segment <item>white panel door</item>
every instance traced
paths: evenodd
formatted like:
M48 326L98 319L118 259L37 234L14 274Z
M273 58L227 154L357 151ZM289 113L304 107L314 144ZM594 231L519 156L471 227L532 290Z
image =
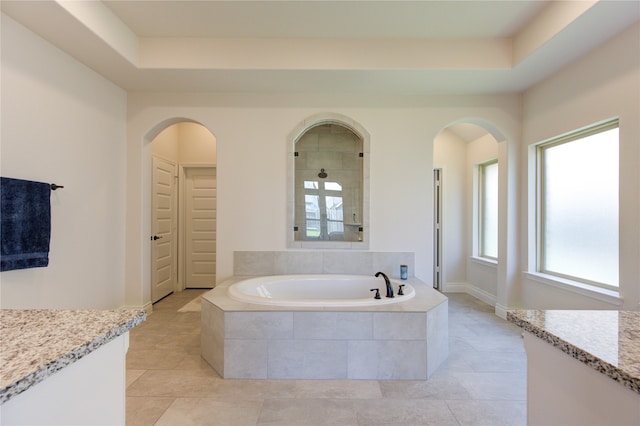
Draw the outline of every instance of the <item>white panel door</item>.
M176 225L175 188L176 165L168 161L153 156L152 199L152 225L151 246L152 266L151 277L152 281L151 298L154 303L174 291L176 278L175 232Z
M216 169L212 167L193 167L185 169L185 235L185 260L186 288L211 288L215 287L216 254Z

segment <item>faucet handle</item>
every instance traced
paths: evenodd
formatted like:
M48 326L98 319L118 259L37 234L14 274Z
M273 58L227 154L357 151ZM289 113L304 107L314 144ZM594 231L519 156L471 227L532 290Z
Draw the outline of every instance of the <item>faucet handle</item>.
M403 288L406 285L404 284L400 284L399 286L398 295L404 295Z
M375 291L376 293L375 292L375 297L373 298L377 299L381 299L380 292L379 294L379 289L377 288L372 288L374 289L370 289L370 291Z

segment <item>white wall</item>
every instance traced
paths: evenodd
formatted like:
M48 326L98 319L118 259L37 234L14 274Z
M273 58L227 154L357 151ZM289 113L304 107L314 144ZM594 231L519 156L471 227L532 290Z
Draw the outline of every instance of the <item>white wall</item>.
M467 213L470 207L470 194L467 187L467 143L448 129L444 129L435 139L434 148L434 168L442 168L442 272L441 276L444 291L450 291L456 286L466 286L468 281L466 264L469 254L467 250L469 235Z
M152 144L152 154L166 160L172 161L177 165L180 160L179 129L180 124L176 124L168 127L155 137Z
M371 209L371 251L416 252L415 276L428 282L432 281L432 194L433 140L440 130L456 120L475 117L493 123L517 143L519 132L519 96L455 97L416 98L412 97L370 97L351 95L250 95L133 93L128 96L128 205L127 260L128 304L140 304L148 300L149 258L147 241L149 236L147 191L150 149L149 141L167 125L187 119L203 124L215 135L217 142L218 210L218 242L217 276L220 281L233 274L233 251L286 250L287 135L303 120L313 115L327 112L345 115L362 125L371 135L370 199Z
M636 24L606 44L526 92L523 103L523 143L528 146L560 134L612 117L620 116L620 231L620 293L623 300L622 309L640 309L640 174L639 170L640 156L640 24ZM610 303L548 286L524 276L522 284L522 303L528 307L589 309L594 308L616 308ZM523 220L520 227L523 247L522 263L525 268L533 271L535 262L533 223ZM527 182L523 170L523 204L531 216L534 207L535 193L531 179ZM522 166L528 164L530 152L525 148L522 153Z
M216 164L217 159L216 140L214 135L205 127L195 123L186 122L177 124L179 131L179 153L180 163L187 164L200 164L204 163L211 164Z
M49 267L1 272L1 308L115 308L124 305L125 199L125 181L126 93L122 90L41 39L3 14L1 25L2 58L1 103L1 171L3 176L55 183L66 187L51 193L52 225Z
M478 185L477 176L473 173L477 165L498 158L498 144L493 135L489 134L471 142L467 146L466 168L467 172L466 186L470 207L467 211L466 219L470 230L466 244L467 252L467 273L469 285L473 287L471 291L484 300L495 302L497 295L497 265L485 260L469 259L477 253L477 243L476 238L478 234L477 227L478 227L476 214L472 205L473 195Z
M172 161L176 164L200 164L204 163L212 165L216 164L216 141L214 135L205 127L197 123L185 122L181 122L170 126L161 131L152 141L152 154L168 160Z

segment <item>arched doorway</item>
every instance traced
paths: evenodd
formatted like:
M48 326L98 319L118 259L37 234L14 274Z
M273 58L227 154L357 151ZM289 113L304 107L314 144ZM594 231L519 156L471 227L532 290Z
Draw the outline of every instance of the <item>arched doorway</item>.
M216 262L216 137L205 127L190 120L167 123L151 140L151 183L150 187L151 211L150 265L151 301L155 302L173 292L188 288L212 288L215 284Z
M498 195L498 171L499 151L498 142L504 139L491 124L476 120L463 120L449 125L441 130L434 140L434 286L446 292L467 292L495 306L497 294ZM495 245L489 250L484 250L486 240Z

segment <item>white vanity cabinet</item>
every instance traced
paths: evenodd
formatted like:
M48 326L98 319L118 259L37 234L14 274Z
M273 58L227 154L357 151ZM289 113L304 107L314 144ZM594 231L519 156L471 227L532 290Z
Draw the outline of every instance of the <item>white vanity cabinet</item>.
M637 338L640 332L640 312L632 311L513 311L508 313L508 319L525 329L524 344L527 355L527 422L529 426L562 426L575 425L640 426L640 342Z
M144 311L1 311L0 357L1 361L0 426L19 425L125 425L126 357L129 341L129 330L146 318Z

